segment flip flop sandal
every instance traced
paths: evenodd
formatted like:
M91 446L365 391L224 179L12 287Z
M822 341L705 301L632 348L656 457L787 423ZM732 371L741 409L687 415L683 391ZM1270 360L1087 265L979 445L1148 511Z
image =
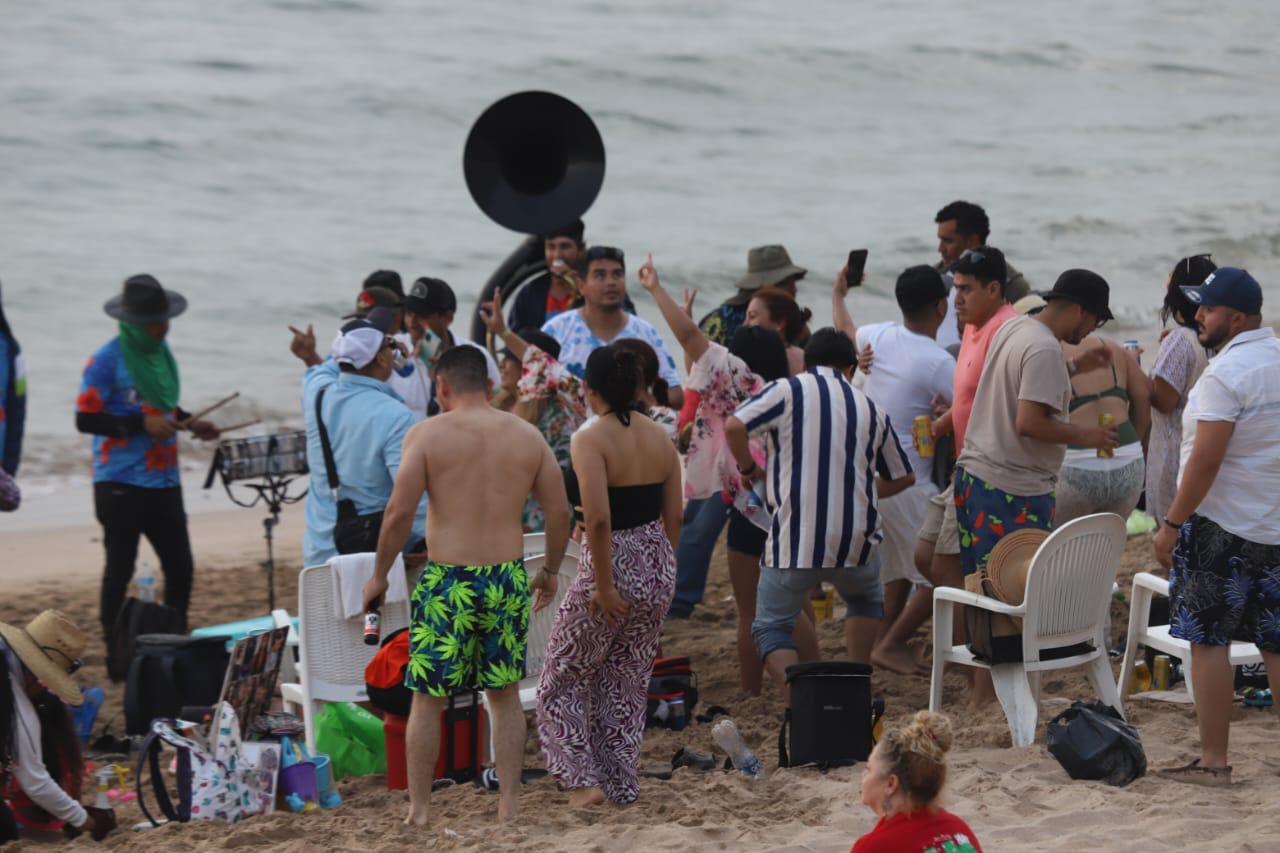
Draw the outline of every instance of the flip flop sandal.
M1264 688L1246 688L1243 692L1243 704L1250 707L1261 708L1270 708L1273 703L1273 696L1271 690Z
M695 715L695 721L702 723L712 723L717 715L730 716L729 711L722 706L714 705L707 709L704 713Z
M1158 770L1157 775L1164 778L1176 781L1208 787L1227 787L1231 785L1231 766L1219 768L1200 767L1200 759L1196 759L1188 764L1181 767Z
M698 770L707 771L715 769L717 762L713 754L682 747L674 755L672 761L672 769L687 766Z
M640 776L662 780L668 780L672 779L673 774L672 770L661 765L655 765L644 766L640 771Z
M474 784L489 791L499 791L496 768L485 768L478 776L473 779ZM521 771L521 783L525 784L548 776L548 771L541 768L528 768Z

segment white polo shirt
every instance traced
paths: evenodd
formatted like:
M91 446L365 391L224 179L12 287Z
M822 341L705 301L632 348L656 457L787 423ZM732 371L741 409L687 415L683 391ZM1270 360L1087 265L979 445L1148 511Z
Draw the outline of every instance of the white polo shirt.
M1179 485L1185 473L1199 422L1233 422L1235 426L1221 467L1207 495L1195 511L1234 535L1258 544L1280 545L1280 343L1273 329L1265 328L1237 334L1212 360L1190 392L1184 412Z

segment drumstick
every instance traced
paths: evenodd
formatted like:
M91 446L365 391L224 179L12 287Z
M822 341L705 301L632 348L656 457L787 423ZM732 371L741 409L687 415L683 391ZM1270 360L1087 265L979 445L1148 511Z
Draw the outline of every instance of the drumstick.
M237 430L261 423L261 419L259 418L253 420L222 428L218 431L223 435L231 431Z
M180 423L184 425L196 420L200 419L214 410L235 399L238 398L240 392L237 391L209 406L205 409L195 414L190 415Z

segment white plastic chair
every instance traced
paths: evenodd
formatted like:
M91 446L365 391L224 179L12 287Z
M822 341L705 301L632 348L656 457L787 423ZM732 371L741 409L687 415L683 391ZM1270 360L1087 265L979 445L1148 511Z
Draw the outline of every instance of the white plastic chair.
M303 569L299 577L299 683L282 683L281 693L285 710L304 716L307 748L315 752L316 722L325 702L362 702L368 699L364 675L366 667L376 652L378 647L363 644L363 620L358 616L343 620L333 597L334 585L331 568L327 564ZM381 631L385 635L409 625L409 601L383 604L381 615Z
M298 682L299 678L298 669L298 652L299 640L297 631L294 626L292 618L286 609L278 608L271 612L274 628L287 628L288 632L285 651L282 657L279 674L279 680L281 684Z
M1180 660L1188 694L1194 701L1191 661L1191 645L1188 641L1172 637L1169 625L1149 626L1151 604L1153 595L1169 596L1169 581L1150 573L1142 572L1134 575L1125 652L1117 683L1118 692L1124 698L1133 671L1139 646L1147 646ZM1262 656L1255 644L1234 641L1229 648L1229 659L1232 666L1262 662Z
M523 536L523 554L526 559L531 557L546 554L546 540L545 533L530 533ZM566 560L571 557L575 560L581 560L581 548L579 542L569 538L566 548Z
M1015 607L983 595L946 587L934 588L934 651L929 708L934 711L941 710L944 663L991 669L995 690L1008 720L1014 747L1026 747L1035 741L1041 672L1084 665L1097 696L1123 714L1123 708L1108 662L1105 631L1113 586L1126 541L1125 521L1115 514L1105 513L1077 518L1054 531L1036 551L1028 571L1024 603ZM958 603L1022 619L1023 661L992 666L975 658L966 645L953 645L953 623ZM1069 646L1083 642L1092 643L1092 651L1054 660L1041 660L1041 650Z

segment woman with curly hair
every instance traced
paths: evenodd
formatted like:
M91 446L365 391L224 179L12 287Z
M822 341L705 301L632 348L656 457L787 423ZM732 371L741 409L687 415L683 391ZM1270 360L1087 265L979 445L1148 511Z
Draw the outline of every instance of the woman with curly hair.
M956 853L982 853L982 848L970 827L960 818L942 809L937 803L946 779L946 755L953 743L952 726L946 715L920 710L903 728L890 730L878 743L868 760L861 782L861 801L879 816L880 820L872 830L854 842L851 853L925 853L932 850L947 850Z

